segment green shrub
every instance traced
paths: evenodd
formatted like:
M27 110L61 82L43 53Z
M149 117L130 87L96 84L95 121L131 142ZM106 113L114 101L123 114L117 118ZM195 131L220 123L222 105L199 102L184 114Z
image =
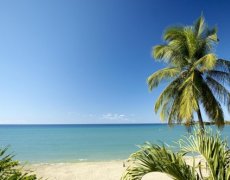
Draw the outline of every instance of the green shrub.
M3 180L35 180L37 179L36 175L32 174L30 173L32 172L27 172L21 167L19 162L14 160L13 159L14 155L10 154L7 154L6 152L8 148L3 148L5 149L0 149L0 179Z
M121 180L141 180L144 175L151 172L161 172L169 175L172 179L177 180L230 180L230 150L227 144L227 141L222 139L220 134L214 132L210 129L206 129L203 133L196 128L190 136L187 136L180 140L177 144L180 148L178 152L175 152L170 148L165 145L162 146L154 144L148 143L141 147L140 150L132 154L129 159L131 163L127 168L122 177ZM187 164L184 157L188 154L195 155L199 155L205 159L207 168L208 172L209 172L207 176L203 174L203 167L201 161L196 167L195 163L195 159L193 159L193 165Z

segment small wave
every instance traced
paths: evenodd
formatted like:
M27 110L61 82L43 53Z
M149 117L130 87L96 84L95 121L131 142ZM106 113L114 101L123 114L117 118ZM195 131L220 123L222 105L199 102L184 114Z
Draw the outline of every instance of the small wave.
M78 161L87 161L89 159L85 159L81 158L83 159L78 159Z

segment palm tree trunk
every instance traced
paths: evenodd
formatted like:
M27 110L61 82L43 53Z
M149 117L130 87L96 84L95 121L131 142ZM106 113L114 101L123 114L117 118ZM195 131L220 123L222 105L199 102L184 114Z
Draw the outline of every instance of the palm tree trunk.
M200 108L198 103L197 117L198 115L199 125L202 133L203 131L204 133L204 124L201 113Z

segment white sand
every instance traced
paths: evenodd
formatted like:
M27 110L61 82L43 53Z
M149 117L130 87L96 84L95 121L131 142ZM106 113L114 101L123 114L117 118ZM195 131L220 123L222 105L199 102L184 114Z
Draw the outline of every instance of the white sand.
M70 163L66 163L44 164L37 164L27 165L26 168L32 170L39 177L43 177L44 179L48 178L48 180L118 180L120 179L125 168L122 161L113 161L109 162L92 162Z
M25 168L34 171L35 174L39 177L43 177L44 179L53 180L119 180L127 167L123 167L123 161L113 161L109 162L92 162L70 163L65 163L43 164L36 164L26 165ZM143 180L159 180L159 179L163 180L167 180L171 179L166 175L161 173L152 173L145 176L144 176ZM192 165L192 158L187 157L186 160L187 163ZM196 158L196 162L197 162L201 159L200 158Z

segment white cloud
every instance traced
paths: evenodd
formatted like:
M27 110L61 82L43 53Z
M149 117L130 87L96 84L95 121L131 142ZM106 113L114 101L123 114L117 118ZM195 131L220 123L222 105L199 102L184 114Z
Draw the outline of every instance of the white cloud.
M67 114L66 122L75 123L88 123L86 124L95 123L109 123L135 123L136 121L136 115L132 114L115 113L107 112L109 113L99 114L90 113L86 114L81 114L83 113L69 111Z
M106 120L115 121L113 122L120 121L118 122L128 121L129 119L129 117L127 115L114 113L106 113L108 114L103 114L101 119Z

